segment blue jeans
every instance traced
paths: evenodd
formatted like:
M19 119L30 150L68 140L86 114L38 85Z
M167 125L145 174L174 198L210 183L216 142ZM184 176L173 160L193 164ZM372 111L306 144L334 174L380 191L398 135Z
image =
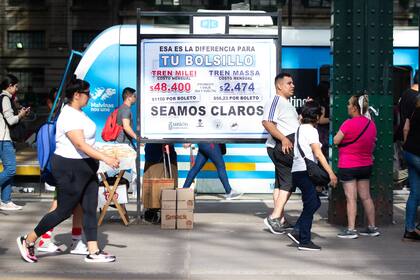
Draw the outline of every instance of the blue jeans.
M13 145L11 141L0 141L0 156L3 166L3 170L0 174L1 198L2 203L7 203L11 201L12 186L11 185L13 177L16 173L16 159L15 150Z
M301 214L296 223L295 227L295 231L299 233L299 240L301 244L308 244L311 240L311 230L313 219L313 215L319 208L321 204L320 200L316 192L315 186L311 181L308 175L307 171L301 171L297 172L292 172L292 184L300 189L302 194L303 209Z
M408 152L404 151L404 156L408 166L408 179L410 187L410 192L409 197L406 204L406 218L405 227L407 231L412 231L415 229L415 225L417 210L417 208L420 204L420 157Z
M184 183L183 188L189 188L192 182L209 158L213 162L216 167L218 173L219 179L220 179L227 194L231 193L231 187L228 181L228 179L222 153L221 154L220 146L217 144L202 143L204 144L198 144L199 149L196 157L194 166L190 170Z

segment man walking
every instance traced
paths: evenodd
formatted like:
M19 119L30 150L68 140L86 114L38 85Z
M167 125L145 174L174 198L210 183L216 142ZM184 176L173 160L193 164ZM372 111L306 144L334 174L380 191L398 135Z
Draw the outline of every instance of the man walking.
M291 169L293 161L293 155L294 135L299 125L298 115L293 105L289 102L289 98L294 95L294 84L291 75L287 73L281 73L276 76L274 81L276 93L265 105L262 124L269 134L266 143L268 154L275 166L275 187L273 192L274 208L272 214L264 219L264 223L273 234L283 234L286 228L292 227L284 218L284 207L291 195L296 189L292 184Z
M135 104L136 100L136 95L134 89L129 87L125 87L122 94L123 100L123 104L119 108L117 116L117 124L122 126L123 129L117 137L116 142L121 143L128 143L134 147L133 140L137 140L137 136L132 127L132 119L131 106Z

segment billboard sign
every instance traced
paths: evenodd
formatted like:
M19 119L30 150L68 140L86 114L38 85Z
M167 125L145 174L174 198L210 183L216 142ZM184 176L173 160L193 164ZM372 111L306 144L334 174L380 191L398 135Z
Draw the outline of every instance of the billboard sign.
M167 138L216 139L265 139L266 135L261 124L264 105L274 92L273 80L276 72L276 48L273 40L267 39L226 39L222 40L214 39L144 39L141 43L141 52L142 56L140 77L141 85L140 105L141 109L140 124L141 138L154 140Z

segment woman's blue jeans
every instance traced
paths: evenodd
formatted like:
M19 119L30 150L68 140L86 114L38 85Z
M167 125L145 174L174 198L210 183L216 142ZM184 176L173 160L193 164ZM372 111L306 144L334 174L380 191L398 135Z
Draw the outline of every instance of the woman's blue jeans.
M409 197L406 204L406 218L405 227L407 231L414 231L415 227L417 208L420 203L420 157L406 151L404 151L404 156L408 166L408 179L410 187L410 192Z
M13 177L16 173L16 160L15 149L11 141L0 141L0 156L3 166L3 170L0 174L1 198L2 203L7 203L11 201L12 186L11 185Z
M302 194L303 210L295 225L295 231L299 233L299 240L301 244L308 244L311 240L311 230L313 219L313 215L319 208L321 204L320 200L316 192L315 186L310 179L307 171L292 172L292 184L300 189Z
M218 174L219 178L221 181L227 195L231 192L231 187L228 181L228 179L222 153L221 154L220 146L217 144L202 143L204 144L198 144L198 149L199 147L198 153L196 157L194 166L190 170L184 183L183 188L189 188L195 178L204 165L209 159L213 162L216 167Z

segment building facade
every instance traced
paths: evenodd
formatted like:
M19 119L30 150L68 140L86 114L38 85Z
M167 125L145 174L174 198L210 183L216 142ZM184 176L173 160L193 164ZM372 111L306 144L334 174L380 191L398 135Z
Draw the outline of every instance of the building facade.
M83 51L97 34L108 27L119 24L136 23L136 8L147 10L176 11L195 11L200 8L209 9L244 9L272 11L282 8L283 20L283 25L296 26L308 25L313 26L330 26L331 0L241 0L152 0L146 1L124 0L2 0L0 4L0 74L13 73L21 80L20 98L24 103L35 108L40 106L52 87L58 87L64 71L65 66L71 50ZM416 9L420 6L417 0L394 0L394 17L396 25L417 25ZM169 23L174 23L173 19L165 19Z

